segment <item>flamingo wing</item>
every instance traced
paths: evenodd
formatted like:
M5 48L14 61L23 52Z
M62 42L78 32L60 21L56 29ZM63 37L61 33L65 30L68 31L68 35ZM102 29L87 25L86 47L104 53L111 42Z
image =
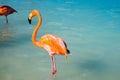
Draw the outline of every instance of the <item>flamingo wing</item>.
M42 44L44 49L46 49L49 53L53 53L53 55L56 54L64 55L68 52L65 51L67 51L66 44L65 46L64 42L60 37L49 34L46 35L41 37L40 42L39 40L40 44Z

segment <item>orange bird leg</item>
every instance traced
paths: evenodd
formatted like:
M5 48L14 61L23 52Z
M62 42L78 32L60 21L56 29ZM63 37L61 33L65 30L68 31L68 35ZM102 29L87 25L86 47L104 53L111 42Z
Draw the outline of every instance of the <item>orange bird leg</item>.
M8 23L8 19L6 15L5 18L6 16L6 23Z
M56 61L55 56L51 56L51 62L52 74L53 75L57 72L56 65Z

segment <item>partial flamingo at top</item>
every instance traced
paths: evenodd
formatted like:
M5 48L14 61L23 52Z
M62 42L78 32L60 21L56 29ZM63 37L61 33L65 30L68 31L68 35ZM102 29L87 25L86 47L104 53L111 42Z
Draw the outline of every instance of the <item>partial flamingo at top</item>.
M15 12L18 12L16 10L9 6L5 5L1 6L0 7L0 16L5 16L6 18L6 23L8 23L8 19L7 16Z

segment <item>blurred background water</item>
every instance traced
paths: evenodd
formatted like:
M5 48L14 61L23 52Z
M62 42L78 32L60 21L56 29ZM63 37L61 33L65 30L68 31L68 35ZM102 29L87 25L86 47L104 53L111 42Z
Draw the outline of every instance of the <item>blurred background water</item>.
M8 5L12 7L18 11L18 13L15 13L8 16L9 23L6 24L4 16L0 16L0 80L119 80L120 78L120 22L120 0L0 0L0 5ZM53 78L51 78L51 70L50 59L48 53L44 50L36 47L32 44L31 39L31 35L37 23L37 17L33 18L32 25L28 24L27 18L29 14L32 9L35 9L39 10L42 16L43 20L41 27L38 33L37 38L38 39L43 35L48 33L53 34L60 36L64 40L65 40L71 52L69 56L69 62L66 64L64 56L56 56L57 62L57 68L58 70L56 76Z

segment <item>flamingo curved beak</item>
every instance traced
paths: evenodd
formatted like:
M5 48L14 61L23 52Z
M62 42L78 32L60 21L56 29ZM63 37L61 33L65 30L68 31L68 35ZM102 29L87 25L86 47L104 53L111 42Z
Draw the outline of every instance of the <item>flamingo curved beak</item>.
M31 23L31 19L28 18L28 21L30 25Z

